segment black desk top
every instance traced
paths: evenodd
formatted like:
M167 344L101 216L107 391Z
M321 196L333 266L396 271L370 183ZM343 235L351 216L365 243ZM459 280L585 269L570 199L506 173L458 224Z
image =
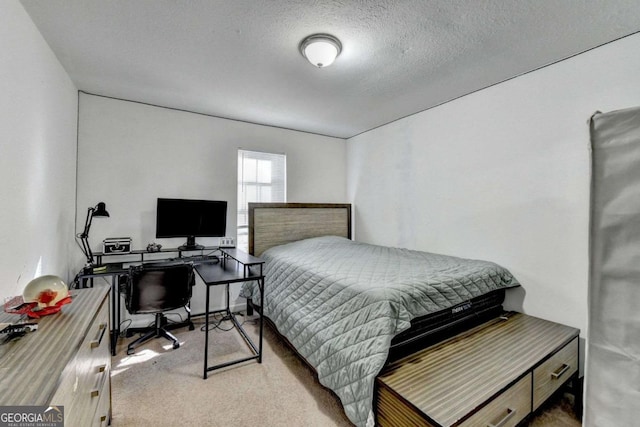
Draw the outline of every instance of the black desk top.
M217 246L204 246L204 247L196 249L165 248L160 249L151 251L144 249L138 249L123 253L121 252L106 253L100 252L94 252L93 255L97 257L108 256L143 255L149 254L164 253L175 252L173 253L192 252L197 252L214 251L220 248Z
M143 262L112 262L114 263L106 263L86 269L80 272L78 276L81 278L86 278L104 276L123 274L127 274L130 266L143 264ZM184 257L157 259L144 261L144 264L163 263L175 261L193 262L195 265L204 264L211 264L220 262L218 256L195 256L193 257Z
M247 265L252 265L263 264L264 260L237 249L235 248L219 248L222 253L227 255L242 264Z
M260 273L261 269L253 269L249 268L249 264L244 264L233 259L229 259L216 264L202 264L195 266L195 269L206 285L215 285L248 281L253 280L259 280L265 277ZM258 258L254 257L255 259L251 265L260 264L264 262Z
M110 263L85 269L80 272L79 277L86 278L104 276L108 275L123 274L127 272L129 268L125 268L122 262L116 263Z
M262 279L262 268L250 268L263 264L264 260L234 248L220 248L222 258L203 255L144 261L144 263L163 262L178 260L194 262L196 270L206 285L211 285ZM101 265L82 271L77 277L82 278L87 278L105 276L113 276L128 273L130 265L139 264L135 262L114 262ZM146 251L132 251L131 254L140 253ZM165 252L174 251L170 249Z

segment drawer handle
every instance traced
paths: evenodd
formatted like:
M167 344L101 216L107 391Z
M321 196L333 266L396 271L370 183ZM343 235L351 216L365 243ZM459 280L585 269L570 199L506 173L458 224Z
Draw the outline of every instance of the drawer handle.
M100 396L99 395L99 390L97 389L95 389L90 392L90 395L92 398Z
M564 364L554 372L551 375L552 379L558 379L565 373L570 369L570 366L566 364Z
M491 424L491 423L487 424L487 427L501 427L505 425L516 413L516 410L509 408L508 407L506 416L505 417L495 424Z
M106 323L101 323L99 326L99 330L97 339L90 342L90 348L93 349L99 347L105 334L106 330Z

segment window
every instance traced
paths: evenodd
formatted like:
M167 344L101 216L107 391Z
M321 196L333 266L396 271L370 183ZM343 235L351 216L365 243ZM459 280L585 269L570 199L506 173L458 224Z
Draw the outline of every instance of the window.
M248 251L248 202L286 202L286 155L243 150L238 150L238 191L237 248Z

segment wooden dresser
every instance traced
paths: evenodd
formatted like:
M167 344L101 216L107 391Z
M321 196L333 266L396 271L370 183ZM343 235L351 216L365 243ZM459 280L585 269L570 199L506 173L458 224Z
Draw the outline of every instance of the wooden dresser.
M516 426L570 379L577 379L579 330L519 313L510 313L405 358L387 367L378 377L376 387L377 422L379 426L456 426L509 427Z
M111 399L109 334L109 287L98 286L89 289L71 290L73 302L62 307L61 312L38 319L38 330L19 338L0 345L0 406L27 405L41 405L64 406L64 418L66 426L105 426L110 423ZM18 316L0 312L0 322L17 322Z

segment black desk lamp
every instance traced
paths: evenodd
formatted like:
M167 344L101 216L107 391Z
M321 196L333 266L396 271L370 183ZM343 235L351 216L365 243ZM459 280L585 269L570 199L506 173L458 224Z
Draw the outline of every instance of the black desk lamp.
M88 239L90 229L93 217L110 217L109 213L106 211L106 207L104 202L100 202L94 207L89 207L88 210L84 228L84 231L77 236L80 238L82 245L82 250L87 260L87 266L89 267L93 265L93 254L90 247Z

